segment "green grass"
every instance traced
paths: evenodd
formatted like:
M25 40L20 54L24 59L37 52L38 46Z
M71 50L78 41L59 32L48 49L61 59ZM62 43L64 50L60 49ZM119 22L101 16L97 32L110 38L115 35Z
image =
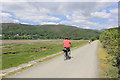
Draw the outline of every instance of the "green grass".
M62 51L63 47L63 42L61 41L54 41L49 42L44 42L32 43L16 44L7 44L3 45L2 53L15 52L15 54L2 54L2 61L3 65L2 63L2 68L3 70L9 68L17 66L21 64L26 63L30 61L38 59L49 55L54 54L58 52ZM72 41L72 48L79 47L84 45L88 43L88 41L74 41L76 40Z
M117 78L117 68L112 66L112 62L110 61L115 57L110 55L109 55L105 49L103 48L101 43L99 43L98 51L98 55L100 60L100 64L99 65L102 70L100 76L100 77L105 78Z
M2 48L0 48L0 71L2 68Z

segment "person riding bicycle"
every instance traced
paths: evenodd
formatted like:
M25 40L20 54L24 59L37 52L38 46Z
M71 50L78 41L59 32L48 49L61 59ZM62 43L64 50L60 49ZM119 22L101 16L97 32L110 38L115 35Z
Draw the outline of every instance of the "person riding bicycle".
M69 41L67 36L63 42L64 49L68 50L67 51L65 55L70 57L69 58L69 59L72 57L68 56L72 53L70 51L71 44L72 44L70 40Z
M89 45L91 42L91 40L89 40Z

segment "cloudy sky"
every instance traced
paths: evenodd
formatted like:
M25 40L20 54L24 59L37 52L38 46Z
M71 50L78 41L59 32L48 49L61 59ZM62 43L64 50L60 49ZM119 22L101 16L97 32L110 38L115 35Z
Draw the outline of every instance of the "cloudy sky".
M0 23L11 23L9 22L16 23L29 24L36 25L53 24L62 24L76 26L81 28L92 29L104 29L108 28L117 27L118 25L118 1L114 2L111 0L104 2L103 0L99 1L101 0L94 2L96 1L88 2L89 1L83 2L79 2L75 0L73 1L70 0L69 2L65 0L64 1L62 0L58 1L56 0L52 0L55 2L51 2L48 0L48 2L41 2L37 1L31 2L33 1L19 1L19 0L15 2L16 1L10 0L5 0L1 2L2 4L0 11L0 15L3 15L1 16L0 17Z

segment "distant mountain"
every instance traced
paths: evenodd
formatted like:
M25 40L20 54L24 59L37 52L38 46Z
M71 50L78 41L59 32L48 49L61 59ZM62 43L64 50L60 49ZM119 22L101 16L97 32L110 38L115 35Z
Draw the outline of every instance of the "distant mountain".
M64 39L65 37L69 37L70 39L74 39L78 40L79 39L91 39L93 37L98 36L101 32L96 30L84 29L73 26L61 25L33 25L23 24L7 23L2 23L2 29L3 39Z
M99 31L103 32L109 29L102 29Z

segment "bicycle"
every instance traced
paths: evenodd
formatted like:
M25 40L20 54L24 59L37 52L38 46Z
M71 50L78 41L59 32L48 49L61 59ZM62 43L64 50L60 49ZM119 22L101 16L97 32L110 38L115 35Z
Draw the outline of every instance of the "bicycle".
M65 60L67 60L71 59L70 52L71 51L67 48L65 48L63 50L65 53L64 57L65 55Z

